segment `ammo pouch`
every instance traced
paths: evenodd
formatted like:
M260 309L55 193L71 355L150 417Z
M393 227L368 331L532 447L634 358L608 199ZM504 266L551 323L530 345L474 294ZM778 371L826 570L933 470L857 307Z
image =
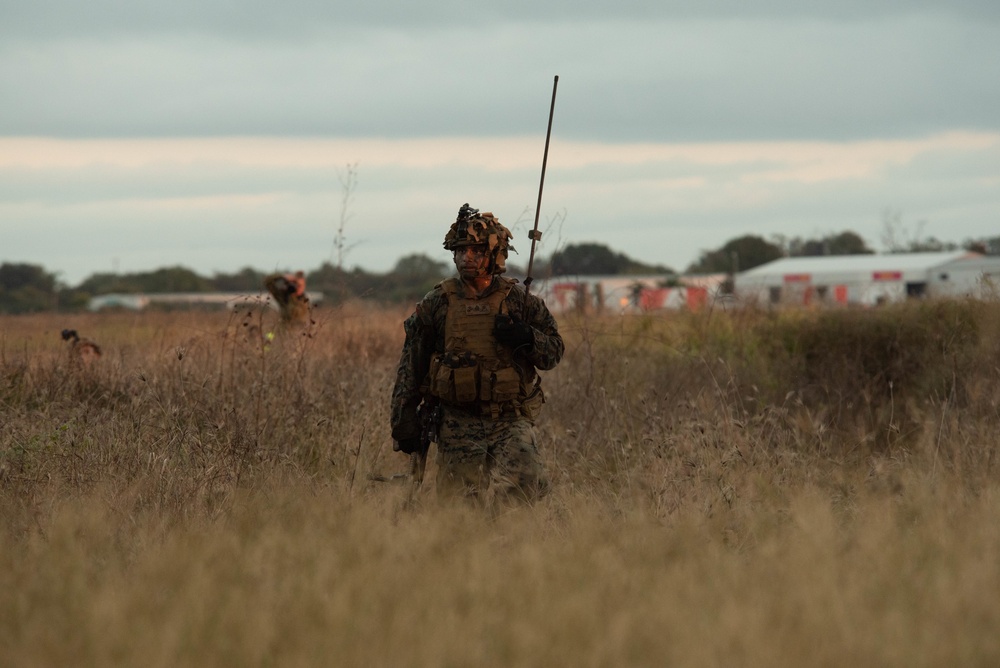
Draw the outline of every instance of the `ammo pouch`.
M429 393L445 402L452 403L456 402L455 388L455 384L453 376L454 369L444 364L440 355L435 355L432 359L428 374L429 384Z
M432 359L428 375L430 394L446 402L464 404L479 402L500 404L517 400L522 395L520 374L514 367L503 367L492 371L484 367L475 360L462 359L458 366L452 366L457 362L453 356L443 355L435 355Z
M469 358L461 359L453 355L433 355L428 373L430 394L448 403L468 403L475 402L479 395L479 381L478 365L474 359Z
M500 403L512 401L518 398L520 392L521 382L518 372L512 367L505 367L492 372L483 370L481 381L481 397L483 401L489 401Z

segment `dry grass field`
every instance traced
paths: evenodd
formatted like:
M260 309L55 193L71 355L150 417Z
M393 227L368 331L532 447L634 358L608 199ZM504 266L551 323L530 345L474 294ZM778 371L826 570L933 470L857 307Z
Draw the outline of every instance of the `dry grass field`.
M272 314L170 313L0 316L0 665L5 666L1000 666L1000 488L1000 304L924 302L869 311L679 314L666 317L561 318L568 351L560 367L543 375L547 402L537 428L554 491L540 503L490 518L476 509L435 504L432 466L415 508L404 506L406 486L372 479L406 471L407 460L391 450L387 407L407 309L347 305L318 311L311 336L276 331ZM59 332L67 326L100 343L104 356L91 365L73 363Z

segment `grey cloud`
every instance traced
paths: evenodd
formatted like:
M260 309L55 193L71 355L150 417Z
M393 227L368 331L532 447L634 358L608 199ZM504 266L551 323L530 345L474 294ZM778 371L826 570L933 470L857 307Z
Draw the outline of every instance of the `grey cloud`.
M82 205L120 200L165 199L253 195L271 193L294 192L302 196L311 196L340 191L338 171L334 169L287 168L272 170L236 167L229 165L186 165L181 169L164 165L140 168L97 166L83 168L50 168L43 170L28 170L0 167L0 202L18 204L44 201L55 206Z
M552 74L561 75L556 131L567 138L642 141L677 141L800 138L840 139L928 134L947 128L984 129L1000 125L1000 26L916 16L896 21L855 24L802 21L577 24L555 28L498 29L477 34L474 56L462 45L464 31L437 29L421 37L379 32L358 33L343 41L266 45L185 37L101 43L61 42L45 47L7 46L0 61L0 87L8 93L0 134L74 136L332 135L345 136L415 136L539 134L544 128Z
M953 0L945 4L937 0L843 0L836 2L789 0L671 0L658 2L647 0L625 0L613 3L602 0L581 0L539 3L534 0L511 0L501 3L469 3L458 0L439 0L433 3L409 3L394 1L296 0L251 6L231 1L188 0L154 2L147 0L92 0L84 3L71 0L2 0L0 12L4 17L0 33L10 38L60 38L84 35L106 38L122 35L185 34L208 34L240 38L288 39L331 31L341 32L369 26L424 29L445 26L463 28L468 43L473 43L485 26L501 23L541 23L619 20L626 17L643 20L812 18L849 21L932 12L995 22L1000 16L1000 6L991 0Z

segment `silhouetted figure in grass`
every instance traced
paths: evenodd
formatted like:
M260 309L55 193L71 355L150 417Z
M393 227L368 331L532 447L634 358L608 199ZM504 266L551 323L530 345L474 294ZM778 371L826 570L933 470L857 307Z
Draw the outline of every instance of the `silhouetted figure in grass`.
M265 277L265 287L275 300L279 309L282 324L288 326L306 327L311 321L310 315L311 306L305 290L306 285L305 276L301 270L294 273L281 274L277 273Z
M88 339L80 337L75 329L64 329L61 333L62 340L70 342L69 352L69 356L71 364L76 365L88 366L95 362L103 355L100 346L96 343Z

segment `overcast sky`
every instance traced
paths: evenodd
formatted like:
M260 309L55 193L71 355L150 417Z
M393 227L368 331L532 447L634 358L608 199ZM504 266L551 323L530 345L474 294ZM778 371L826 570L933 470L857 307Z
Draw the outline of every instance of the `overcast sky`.
M570 243L599 242L636 259L682 270L706 251L744 234L816 237L852 230L881 250L886 211L896 213L909 234L955 241L1000 235L1000 4L994 0L949 1L655 0L475 3L441 0L422 3L295 0L267 4L211 0L142 1L0 0L0 261L40 264L72 286L95 272L139 272L180 264L205 275L242 269L312 269L337 258L333 242L341 221L348 164L358 175L344 223L344 266L384 272L410 252L450 260L440 244L461 203L492 211L515 232L516 263L527 264L554 75L559 82L540 220L542 256Z

